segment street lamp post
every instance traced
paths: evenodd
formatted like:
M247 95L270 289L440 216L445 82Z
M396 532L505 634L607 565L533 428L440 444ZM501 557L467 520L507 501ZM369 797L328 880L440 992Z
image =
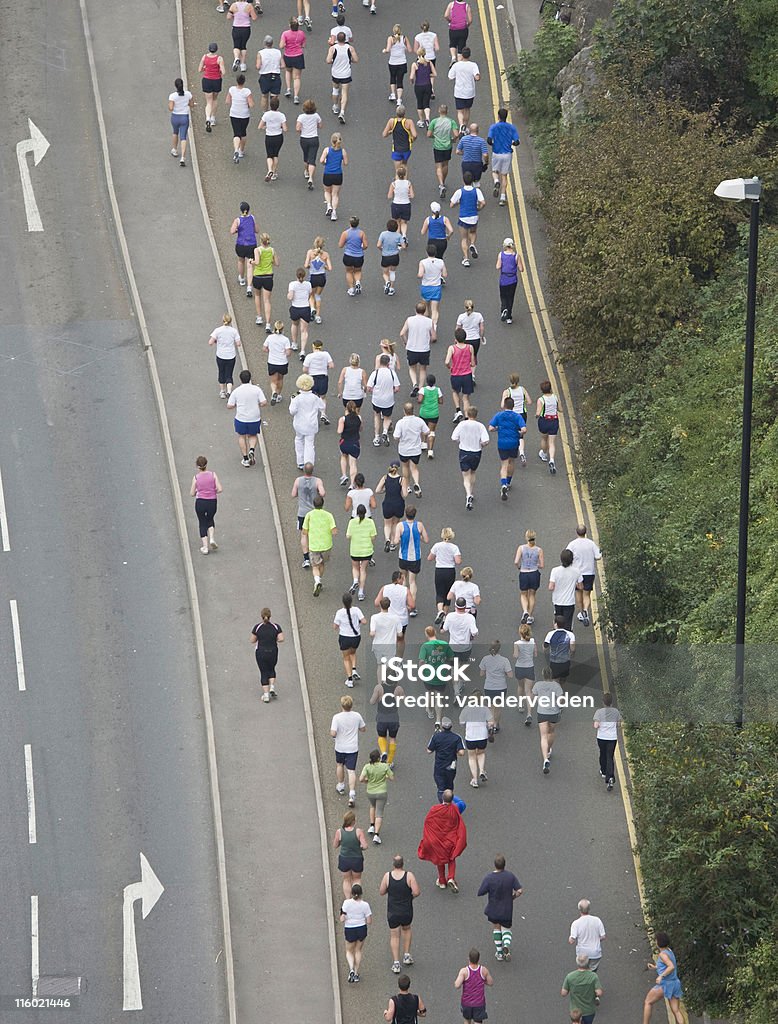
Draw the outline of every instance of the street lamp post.
M715 190L715 196L725 199L750 202L750 216L745 337L739 517L737 580L735 702L735 725L742 729L744 716L746 598L751 450L755 323L758 243L761 183L758 177L747 179L735 179L722 181Z

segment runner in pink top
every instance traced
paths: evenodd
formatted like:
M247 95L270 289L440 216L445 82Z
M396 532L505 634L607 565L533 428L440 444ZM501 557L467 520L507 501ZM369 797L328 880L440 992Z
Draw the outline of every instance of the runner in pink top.
M471 1021L482 1022L487 1020L485 987L493 985L493 979L487 968L480 965L480 952L476 949L471 949L469 953L469 964L460 970L455 981L455 988L461 989L461 1009L463 1018L466 1024Z
M253 4L247 0L236 0L231 5L227 13L227 18L232 20L232 34L234 59L232 67L233 71L246 72L246 55L248 43L251 32L251 23L257 16Z
M214 42L209 44L208 53L204 54L200 62L198 70L202 77L202 88L205 98L205 123L206 131L210 133L215 122L215 112L219 94L222 88L222 82L225 72L225 66L222 58L218 53L218 44Z
M466 0L452 0L447 7L443 17L449 22L449 44L452 63L457 60L457 54L461 53L466 44L469 32L469 27L472 22L472 12Z
M304 49L307 39L305 32L300 29L298 19L294 17L290 20L290 28L282 33L279 46L283 53L283 59L285 68L286 88L285 95L288 99L292 95L292 82L294 86L293 104L299 104L301 73L305 66Z

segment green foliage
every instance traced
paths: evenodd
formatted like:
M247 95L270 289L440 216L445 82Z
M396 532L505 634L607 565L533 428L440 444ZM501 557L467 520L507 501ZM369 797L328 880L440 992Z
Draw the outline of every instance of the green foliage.
M509 67L506 72L511 86L519 96L525 114L533 127L547 127L558 119L560 112L559 96L554 85L554 80L559 71L569 62L580 47L577 31L570 26L554 20L543 21L534 39L532 49L522 51L519 55L517 64Z
M775 931L778 909L778 835L775 818L778 789L778 729L758 725L738 732L724 726L700 728L677 726L643 726L631 730L630 743L633 757L635 821L650 916L656 928L669 932L679 963L679 972L692 1010L718 1016L743 1013L747 1024L773 1024L777 975ZM773 985L770 997L765 983ZM771 1008L773 1017L763 1015Z
M736 8L736 14L740 29L746 44L746 65L748 77L753 84L760 98L767 104L774 104L778 96L778 14L776 10L775 0L740 0Z

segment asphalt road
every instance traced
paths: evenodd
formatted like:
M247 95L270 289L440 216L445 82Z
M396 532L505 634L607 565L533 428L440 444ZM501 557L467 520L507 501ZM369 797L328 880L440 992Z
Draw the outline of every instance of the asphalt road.
M342 984L346 1022L363 1021L381 1009L394 986L379 881L395 850L403 853L424 889L416 908L413 983L436 1016L458 1012L453 980L471 945L479 945L497 980L489 995L490 1018L565 1019L559 983L575 961L565 938L579 898L588 896L609 930L602 980L606 993L597 1017L617 1022L638 1011L647 981L643 966L648 954L622 802L618 791L607 797L599 778L590 712L566 713L550 777L541 775L537 734L509 715L489 756L489 783L477 792L466 786L467 771L461 767L457 785L468 803L469 846L459 865L460 896L435 891L433 870L415 860L422 820L435 795L425 748L430 729L422 712L404 719L382 848L368 850L365 888L375 916L359 987ZM264 147L252 124L247 158L235 168L224 109L214 132L207 137L198 122L197 135L206 199L255 378L266 383L262 328L253 327L254 308L237 287L229 225L242 199L250 200L261 229L270 233L280 257L273 311L286 319L285 287L316 234L325 234L335 267L325 293L321 336L340 370L352 350L370 367L381 336L397 337L416 300L415 267L422 248L417 234L429 202L437 197L429 142L421 139L414 148L409 175L416 189L410 249L403 257L395 298L383 296L375 240L389 213L385 195L391 176L390 146L379 134L392 109L387 102L387 74L381 48L395 19L413 36L423 15L429 17L440 34L445 73L446 33L441 10L383 3L375 19L359 6L349 5L347 17L361 61L356 70L343 141L350 155L338 225L325 222L320 191L307 192L300 172L298 143L291 131L281 154L280 180L264 185ZM567 481L567 452L557 457L559 472L553 479L537 459L536 431L530 423L527 470L518 471L510 501L497 500L498 462L491 445L478 476L476 512L466 514L454 447L445 434L451 407L442 357L464 298L472 296L487 319L487 344L481 355L476 400L484 418L496 411L507 374L517 368L534 398L545 372L529 314L519 291L513 327L500 324L494 261L510 222L489 195L479 231L480 258L469 271L460 266L456 242L449 245L449 284L442 303L439 344L431 362L447 398L435 463L423 463L419 514L433 539L449 524L484 593L479 623L484 640L500 637L506 649L514 638L519 616L513 555L528 526L537 530L549 570L574 533L577 516ZM322 598L312 599L310 576L297 568L294 585L325 790L325 807L331 831L338 825L346 804L335 795L329 721L345 688L330 620L350 579L334 427L319 433L317 464L341 529ZM516 911L513 964L496 964L481 902L474 895L496 852L504 852L526 889ZM285 541L294 565L298 563L294 502L287 498L296 470L287 404L269 410L265 434L285 522ZM302 93L315 96L324 121L323 139L339 127L329 111L329 81L324 59L330 23L327 4L315 6ZM206 5L185 3L188 80L199 101L196 64L212 38L229 57L230 29ZM336 241L350 213L358 214L369 241L362 297L347 299ZM595 695L600 689L598 658L582 636L569 691ZM433 572L425 565L419 584L419 616L408 629L409 653L434 615ZM470 40L483 74L473 116L482 125L493 121L478 12ZM265 31L280 36L287 12L271 2L250 41L250 67ZM359 465L373 487L394 453L371 448L368 436ZM368 580L370 600L396 567L395 557L379 553ZM370 689L364 682L352 692L369 725L360 761L373 745L373 710L366 707ZM551 623L551 601L541 593L534 636L541 639ZM523 180L531 179L532 153L521 147ZM366 799L358 801L358 823L367 825ZM277 581L267 579L267 601L278 596ZM450 87L442 82L437 93L452 105ZM291 127L298 110L282 99ZM280 673L295 671L286 651Z
M0 408L0 460L11 550L0 552L0 672L4 693L0 738L2 839L0 849L0 900L4 907L2 997L31 994L31 896L38 899L40 974L84 976L88 986L76 1019L97 1024L122 1019L123 888L141 880L140 853L144 854L165 890L145 921L134 904L143 1006L136 1020L212 1022L226 1019L211 810L191 623L161 438L139 334L130 310L108 209L78 5L34 3L22 13L4 4L0 80L6 103L0 198ZM15 146L28 136L29 116L52 146L37 168L26 157L44 231L28 233ZM10 609L16 600L27 690L19 689ZM28 814L24 751L30 750L36 815ZM74 1012L50 1011L44 1019L73 1021ZM1 1010L0 1020L19 1020L19 1013Z

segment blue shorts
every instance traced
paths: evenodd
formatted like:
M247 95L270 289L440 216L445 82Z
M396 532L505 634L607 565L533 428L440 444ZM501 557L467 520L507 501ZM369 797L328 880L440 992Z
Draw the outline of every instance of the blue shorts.
M410 151L405 152L393 151L392 154L392 160L399 162L407 163L410 157L411 153Z
M471 109L473 105L474 101L474 97L465 98L455 97L455 108L458 110Z
M177 135L180 140L184 141L187 139L190 121L189 114L177 114L173 113L170 118L173 134Z
M461 472L472 471L476 471L480 463L482 452L477 452L465 451L459 450L459 463Z
M589 592L593 591L594 587L595 575L593 574L582 574L582 587L584 591Z
M234 424L235 432L240 435L254 436L259 435L261 426L261 421L251 422L245 422L235 419Z
M504 461L511 459L515 460L518 456L518 447L510 449L504 449L498 448L498 454L500 459Z
M345 753L335 750L336 764L342 764L348 770L355 770L357 765L358 752L353 752Z
M420 294L421 298L427 301L440 301L442 294L442 286L440 285L433 286L433 285L420 286Z
M548 435L557 435L559 430L559 422L558 418L551 418L542 416L537 418L537 423L539 432Z
M268 74L260 74L258 82L262 95L279 95L281 88L281 77L280 73L272 73Z
M474 231L477 230L478 224L478 220L476 219L475 223L469 223L465 222L461 219L458 219L458 225L460 228L464 228L470 231Z
M349 943L359 941L364 941L367 936L367 925L361 925L363 926L351 927L346 927L344 930L345 941Z
M533 571L519 572L519 587L520 591L537 590L540 588L541 574L539 570Z
M455 393L468 395L473 394L474 390L473 384L472 373L461 375L451 375L450 380L452 389Z

